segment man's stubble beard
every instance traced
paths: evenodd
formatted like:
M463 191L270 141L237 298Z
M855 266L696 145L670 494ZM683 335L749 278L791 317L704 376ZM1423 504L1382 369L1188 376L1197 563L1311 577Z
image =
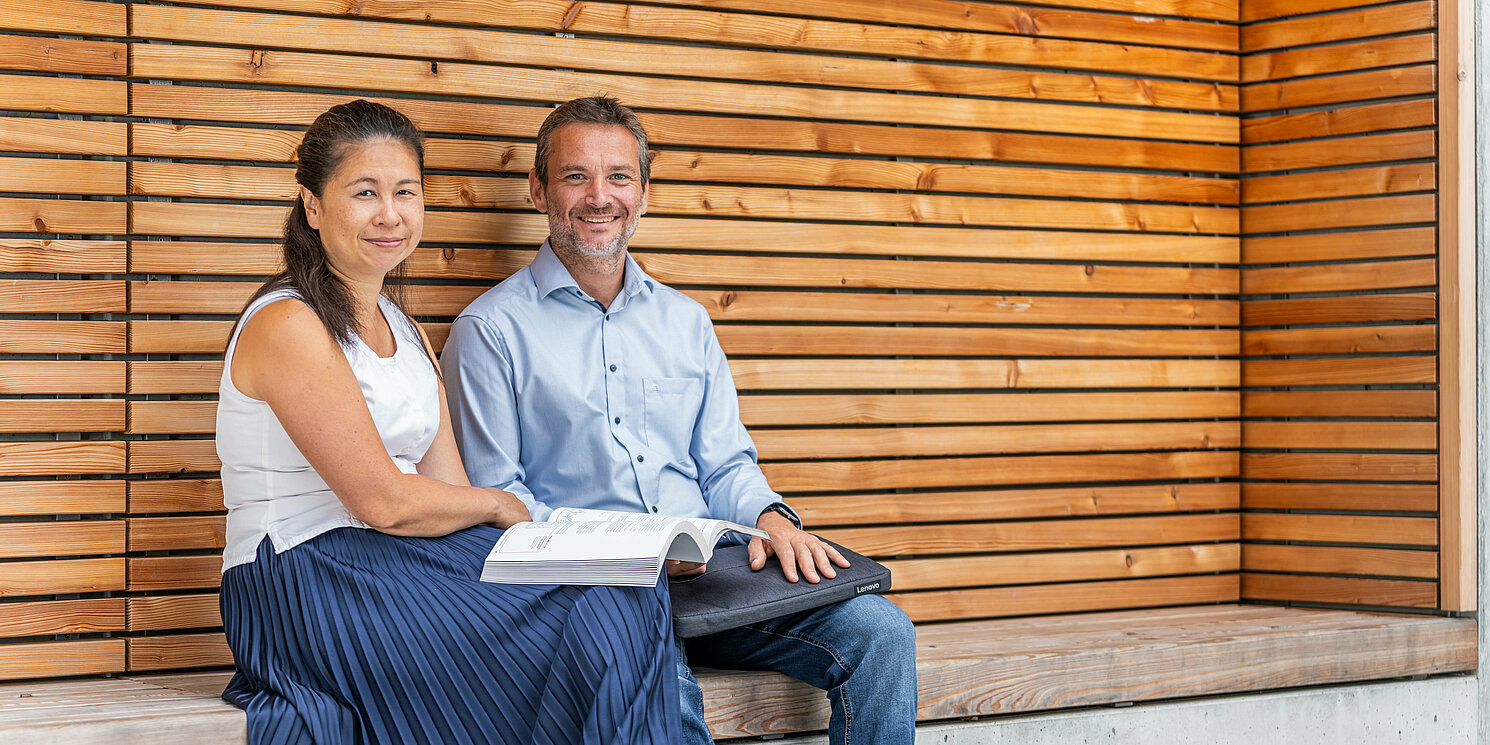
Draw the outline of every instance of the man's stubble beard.
M622 231L610 240L599 244L582 242L568 218L551 212L547 215L550 229L550 244L554 251L564 259L566 264L574 262L592 272L603 274L613 272L621 263L638 224L640 215L629 212Z

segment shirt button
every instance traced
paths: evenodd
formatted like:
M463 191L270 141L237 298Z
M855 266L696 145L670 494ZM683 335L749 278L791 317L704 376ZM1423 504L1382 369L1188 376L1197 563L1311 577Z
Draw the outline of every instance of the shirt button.
M614 418L614 424L619 424L621 420L619 416Z
M639 462L644 462L644 456L642 455L638 455L636 459Z
M652 505L651 510L654 513L658 512L658 507Z
M610 317L610 315L608 314L606 314L603 320L608 321Z
M611 372L615 372L617 370L617 366L613 364L608 367Z

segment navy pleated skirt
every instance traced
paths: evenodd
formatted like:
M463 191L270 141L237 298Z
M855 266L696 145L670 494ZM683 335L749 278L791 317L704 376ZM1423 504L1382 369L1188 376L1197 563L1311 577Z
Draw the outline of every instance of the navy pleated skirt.
M222 697L248 712L249 744L312 743L328 745L413 743L672 744L678 740L679 702L666 587L640 588L492 584L478 581L482 562L502 531L477 526L440 538L404 538L356 528L335 529L277 555L266 538L252 563L232 567L222 576L221 605L224 627L238 668Z

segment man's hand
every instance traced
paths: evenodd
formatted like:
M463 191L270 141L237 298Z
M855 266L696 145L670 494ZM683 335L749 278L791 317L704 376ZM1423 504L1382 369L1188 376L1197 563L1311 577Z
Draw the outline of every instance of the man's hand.
M846 568L850 564L834 547L816 536L799 529L786 517L774 511L767 511L759 517L756 526L770 535L769 542L758 538L752 538L748 546L751 569L756 570L763 568L767 558L774 554L778 557L784 574L787 580L794 583L798 581L799 570L809 583L820 582L820 574L829 578L837 576L833 564Z
M706 568L706 564L698 562L694 562L677 560L667 560L665 565L668 577L683 577L703 574Z

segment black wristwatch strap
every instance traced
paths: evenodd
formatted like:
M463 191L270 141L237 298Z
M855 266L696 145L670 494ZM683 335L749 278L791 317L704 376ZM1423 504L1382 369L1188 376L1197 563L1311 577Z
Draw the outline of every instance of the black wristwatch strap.
M767 512L775 512L785 517L793 523L798 529L802 529L802 523L799 517L783 502L775 502L766 506L761 513L763 515Z

